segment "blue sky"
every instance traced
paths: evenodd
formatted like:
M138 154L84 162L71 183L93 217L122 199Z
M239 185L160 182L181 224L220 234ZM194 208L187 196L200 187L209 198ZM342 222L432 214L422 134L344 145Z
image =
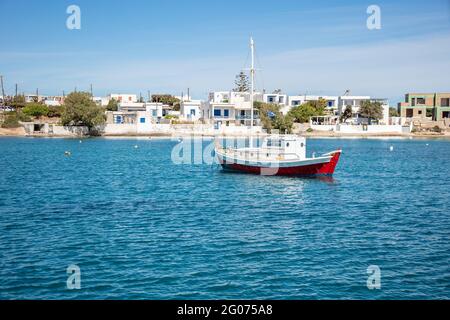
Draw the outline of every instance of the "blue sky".
M105 95L112 92L164 92L179 94L189 87L194 98L205 98L209 90L227 90L232 88L235 75L248 64L248 39L252 34L256 42L258 67L257 88L269 91L280 88L288 94L341 94L348 88L353 94L387 97L394 103L402 99L407 91L450 91L450 0L408 1L285 1L281 0L237 1L156 1L56 0L52 1L0 0L0 38L0 73L4 76L6 93L14 93L14 84L18 82L20 92L34 92L37 86L42 94L60 94L74 89L87 90L92 82L95 95ZM381 30L366 29L367 6L375 4L381 7ZM76 3L81 9L81 30L66 29L67 7Z

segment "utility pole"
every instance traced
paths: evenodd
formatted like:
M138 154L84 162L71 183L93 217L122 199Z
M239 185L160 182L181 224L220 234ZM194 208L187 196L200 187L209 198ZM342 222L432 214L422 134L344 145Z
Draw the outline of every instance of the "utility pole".
M18 91L18 85L16 82L15 87L15 96L17 99Z
M190 88L187 88L187 98L189 102L190 100Z
M148 101L151 102L153 102L151 100L151 96L150 91L149 89L147 93L148 93Z
M90 85L90 90L91 96L93 99L93 87L91 83Z
M1 88L2 92L2 104L3 106L7 105L5 103L5 99L6 99L4 90L3 77L4 76L0 75Z
M65 91L63 89L62 93L63 95L63 99L65 99Z
M39 102L39 90L37 87L36 92L36 102Z
M143 100L142 97L142 93L140 91L139 96L139 102L140 104Z

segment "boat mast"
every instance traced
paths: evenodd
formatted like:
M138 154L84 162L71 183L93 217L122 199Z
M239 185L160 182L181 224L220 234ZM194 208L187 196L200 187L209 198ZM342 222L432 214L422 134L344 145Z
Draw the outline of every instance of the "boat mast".
M252 136L253 132L253 127L254 115L253 117L254 110L253 112L254 104L254 77L255 73L254 64L254 42L252 37L250 38L251 58L251 65L250 72L251 84L250 97L251 111L251 115L250 120L251 118L251 124L250 129L251 127L250 136L251 134L250 141L250 148L254 147L253 146Z
M255 73L254 64L254 42L252 37L250 38L251 56L251 67L250 71L251 81L250 102L251 106L251 128L253 128L253 114L254 94L254 77Z

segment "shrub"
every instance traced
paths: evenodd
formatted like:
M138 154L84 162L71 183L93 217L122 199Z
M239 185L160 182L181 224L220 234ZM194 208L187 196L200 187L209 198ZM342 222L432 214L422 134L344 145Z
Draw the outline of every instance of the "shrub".
M46 105L37 103L28 103L23 109L23 113L29 116L38 117L45 116L49 113L49 109Z
M18 121L25 122L30 122L32 121L31 117L25 114L20 110L20 109L16 111L16 115L18 119Z
M309 128L305 131L309 133L313 132L313 129L312 128Z
M431 129L432 132L441 133L442 131L442 129L438 126L437 125L435 126Z
M20 126L19 121L19 119L16 112L11 112L7 114L5 119L1 126L3 128L16 128Z

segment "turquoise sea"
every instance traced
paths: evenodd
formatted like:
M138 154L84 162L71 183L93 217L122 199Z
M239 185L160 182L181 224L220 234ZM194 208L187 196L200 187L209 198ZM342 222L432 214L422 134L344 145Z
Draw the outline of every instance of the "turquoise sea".
M450 299L450 140L408 139L308 139L308 152L326 152L342 147L343 153L332 180L258 176L223 172L216 164L173 164L170 154L179 141L159 139L109 139L103 138L79 139L0 138L0 299L351 299ZM380 267L381 289L368 290L367 269L371 264ZM80 268L80 289L67 289L67 267L74 264ZM63 155L70 150L71 156Z

